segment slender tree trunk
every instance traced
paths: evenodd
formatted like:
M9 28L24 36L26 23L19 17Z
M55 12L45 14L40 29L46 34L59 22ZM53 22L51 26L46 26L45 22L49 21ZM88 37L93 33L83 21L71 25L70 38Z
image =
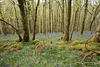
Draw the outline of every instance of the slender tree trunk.
M51 34L51 0L49 0L49 30Z
M84 30L86 17L87 17L87 12L88 4L88 0L85 0L85 8L84 15L81 27L80 34L81 35L82 35Z
M62 0L62 17L61 28L61 33L62 31L64 35L64 0Z
M15 16L17 24L17 27L19 31L19 24L18 20L17 13L15 6L15 2L13 0L13 4L15 12ZM15 24L16 24L16 23L15 22Z
M22 17L21 21L22 19L23 31L23 42L28 42L29 40L29 36L28 23L26 11L25 5L26 5L25 1L26 2L25 0L18 0L20 10L21 14L21 19Z
M71 0L68 0L68 6L67 17L66 30L63 40L65 41L69 41L69 29L71 17Z
M40 1L41 0L38 0L38 2L36 6L35 13L32 14L35 14L35 17L33 21L34 21L33 24L33 40L35 40L36 28L37 17L37 13ZM33 7L34 7L34 6L33 5Z
M56 21L55 25L55 29L56 27L55 32L57 33L59 29L58 27L59 21L59 10L58 12L59 6L57 4L57 11L56 15L56 19L55 23Z

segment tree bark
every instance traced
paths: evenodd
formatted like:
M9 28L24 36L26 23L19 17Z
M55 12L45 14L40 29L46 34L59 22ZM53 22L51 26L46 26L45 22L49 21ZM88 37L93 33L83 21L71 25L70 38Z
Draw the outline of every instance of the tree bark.
M15 16L17 24L17 27L19 31L19 24L17 16L17 12L15 6L15 2L13 0L13 4L15 12Z
M72 35L75 30L76 23L77 21L78 9L77 9L75 14L75 18L73 26L70 37L70 41L72 39Z
M49 0L49 28L50 34L52 32L51 29L51 0Z
M87 12L88 4L88 0L85 0L85 7L83 20L81 25L81 29L79 34L82 35L84 30L86 17L87 17Z
M35 40L36 28L37 16L37 11L39 6L40 0L38 0L38 2L36 6L35 13L33 13L35 16L34 20L32 21L34 21L33 24L33 39L31 40ZM33 7L34 7L34 6L33 5Z
M46 34L46 0L45 1L45 3L43 5L43 33Z
M26 0L18 0L20 10L21 14L21 18L23 19L21 19L23 27L23 42L28 42L29 40L29 34L28 23L26 11L25 5L27 4L25 4Z
M91 40L91 41L96 43L100 43L100 22L96 30L95 34Z
M68 6L67 11L68 9L67 14L67 21L66 26L66 30L63 40L65 41L69 41L69 30L71 17L71 0L68 0Z
M62 31L64 35L64 0L62 0L62 17L61 28L61 33Z

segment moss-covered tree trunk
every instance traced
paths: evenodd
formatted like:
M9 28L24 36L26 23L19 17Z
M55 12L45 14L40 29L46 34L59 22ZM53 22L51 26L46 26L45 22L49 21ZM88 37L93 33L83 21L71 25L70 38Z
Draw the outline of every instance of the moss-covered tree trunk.
M99 24L96 30L95 34L91 40L92 42L100 43L100 23ZM100 21L99 21L100 22Z
M28 42L29 40L29 36L28 23L27 19L26 8L25 9L26 3L25 4L26 0L18 0L20 10L21 14L21 18L23 19L21 19L23 27L23 42Z
M68 6L67 11L68 9L67 14L67 21L66 26L66 30L63 40L68 41L69 41L69 30L71 17L71 0L68 0Z
M85 27L85 22L87 15L88 2L88 0L85 0L85 7L83 19L81 26L81 29L79 34L82 35Z

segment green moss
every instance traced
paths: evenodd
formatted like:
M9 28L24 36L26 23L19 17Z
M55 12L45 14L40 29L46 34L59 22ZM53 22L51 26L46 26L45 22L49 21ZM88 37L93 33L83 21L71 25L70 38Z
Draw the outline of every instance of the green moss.
M9 44L5 44L0 47L0 48L4 48L8 46L9 46Z
M66 42L67 41L62 41L58 43L56 44L58 45L65 44Z
M100 43L99 37L95 34L91 40L91 41L96 43Z
M80 43L78 40L76 40L69 45L76 45Z
M8 51L10 52L13 51L11 52L16 51L18 50L16 48L12 48Z
M85 46L85 44L87 40L82 40L84 41L80 41L82 42L78 44L76 40L75 45L74 42L69 45L69 48L74 49L82 50L84 52L89 51L85 48L87 47L89 50L95 50L100 49L100 43L96 43L89 41L86 47Z
M90 41L92 40L86 41L88 40L82 40L80 43L84 44L92 42Z
M40 40L38 39L34 40L32 43L34 44L38 42L40 42Z
M22 43L17 43L15 44L10 46L8 49L9 50L13 48L17 48L15 49L20 50L23 48L21 44Z
M81 50L84 52L89 51L85 48L85 44L78 44L74 46L70 46L69 48ZM91 46L87 46L88 49L91 49Z
M35 46L39 45L40 42L36 42L38 43L35 43Z
M0 47L3 46L2 42L1 44L0 42Z
M10 46L12 45L9 43L5 44L4 44L0 47L0 51L4 51L8 49L9 45Z
M96 43L92 42L88 44L93 47L91 48L94 50L100 49L100 43Z
M22 45L18 44L20 45L17 45L17 50L21 50L23 48Z

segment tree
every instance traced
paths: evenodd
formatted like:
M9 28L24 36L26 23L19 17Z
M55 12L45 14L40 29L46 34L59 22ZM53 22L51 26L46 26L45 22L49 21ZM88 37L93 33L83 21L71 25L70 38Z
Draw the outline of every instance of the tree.
M37 17L37 13L40 1L41 0L38 0L38 2L36 6L35 13L32 14L36 14L34 16L35 18L33 20L33 39L31 40L35 40L36 28ZM33 0L33 1L34 1L35 0ZM33 5L33 7L34 7L34 6Z
M87 10L88 4L88 0L85 0L85 6L83 19L81 26L80 35L82 35L84 30L86 17L87 17Z
M17 28L13 26L13 25L2 19L0 19L0 21L3 21L1 22L11 26L16 32L17 33L19 38L19 42L23 41L22 40L22 38L20 34L18 29L15 29Z
M74 32L77 20L78 10L79 8L77 6L77 0L76 1L76 6L75 17L72 29L70 37L70 41L71 40L73 32Z
M100 11L100 9L98 12L98 10L100 6L100 3L96 8L94 13L93 16L92 20L91 21L89 29L90 28L89 30L91 31L91 29L92 25Z
M67 20L65 33L63 40L68 41L69 41L69 29L71 17L71 0L68 0L68 6L67 11L68 9L67 14Z
M5 23L1 23L2 30L3 34L7 35L7 25ZM1 10L2 6L0 1L0 13L3 20L4 18L2 14ZM1 20L1 22L2 22L2 21Z
M96 30L95 34L91 40L92 42L100 43L100 23L99 24ZM100 21L99 21L100 22Z
M43 5L43 33L46 34L46 0L45 1Z
M50 34L52 32L51 23L51 0L49 0L49 28Z
M26 7L26 0L18 0L20 11L21 15L21 19L23 27L23 42L28 42L29 40L29 36L28 23L26 10L25 5Z
M16 8L15 5L16 7L14 0L12 3L14 7L15 15L16 20L15 18L16 21L18 30L19 30L19 24L17 14Z
M61 28L61 33L62 31L64 35L64 0L62 0L62 17Z

